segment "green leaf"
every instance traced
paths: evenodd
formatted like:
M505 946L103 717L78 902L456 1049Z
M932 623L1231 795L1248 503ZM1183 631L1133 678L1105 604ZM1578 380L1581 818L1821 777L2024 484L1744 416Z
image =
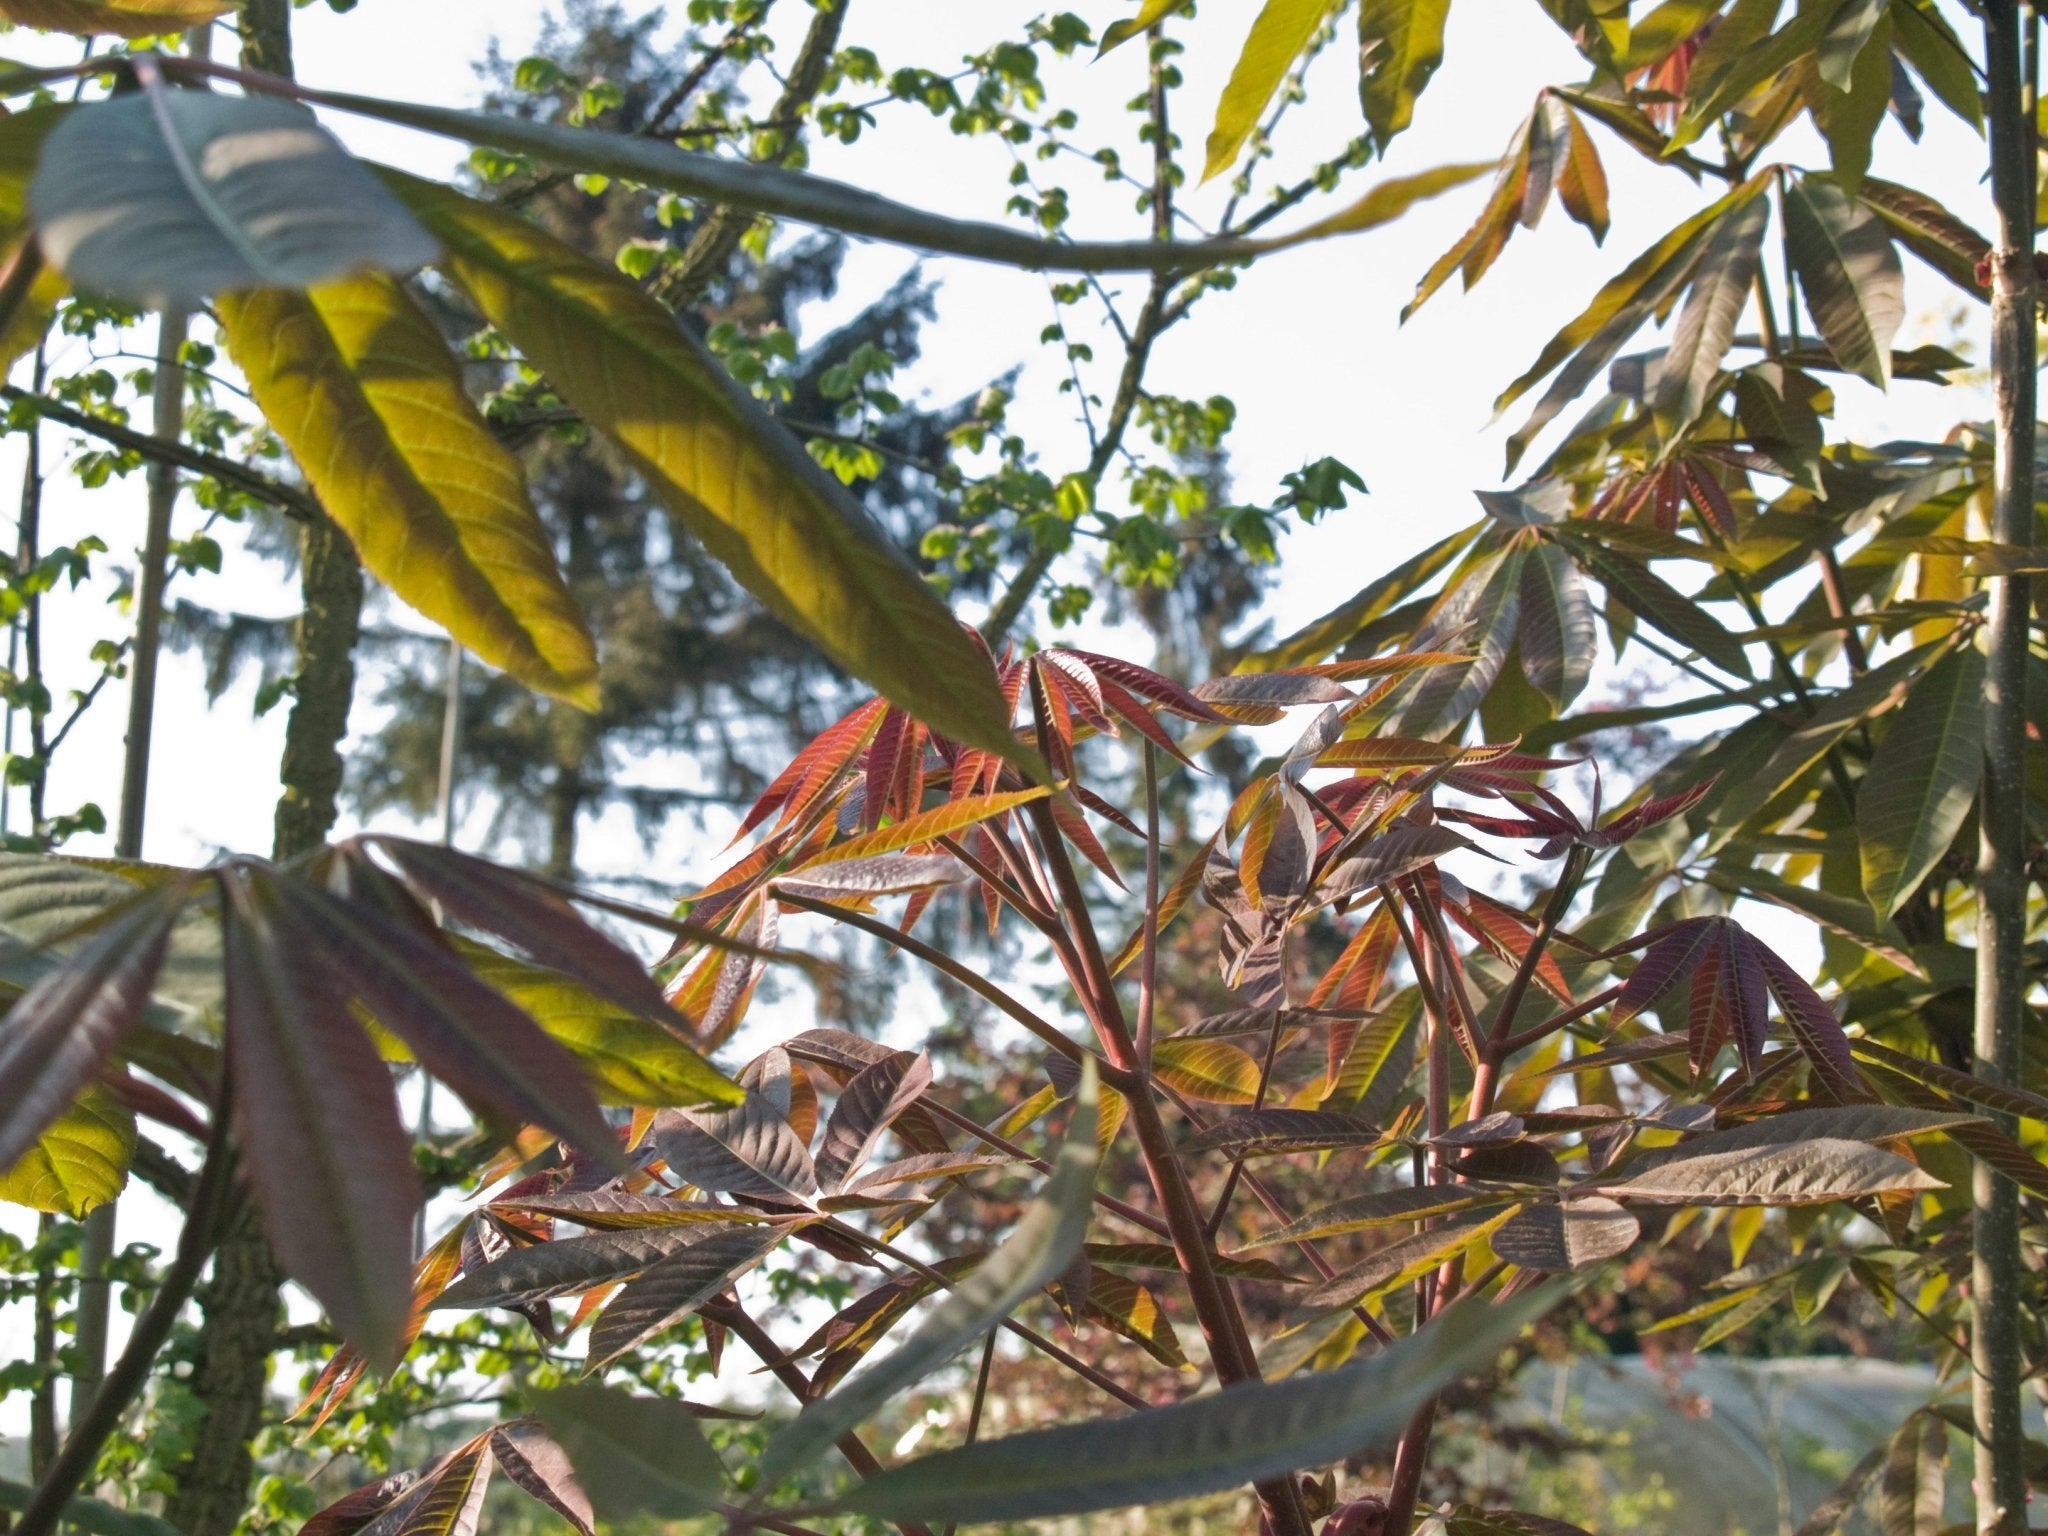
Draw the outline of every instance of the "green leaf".
M1890 107L1893 86L1892 25L1885 0L1850 0L1837 15L1817 55L1814 73L1802 82L1808 107L1828 142L1835 181L1853 197L1870 163L1872 139ZM1831 64L1841 65L1840 56L1831 58L1830 47L1838 41L1848 60L1840 80L1829 74Z
M161 36L204 25L236 9L238 0L0 0L0 18L17 25L81 35L110 34L126 38Z
M828 656L940 733L1002 755L1039 777L1035 755L1019 746L989 659L834 477L822 470L667 312L625 278L511 215L434 184L393 174L395 187L448 247L447 268L495 324L583 417L618 443L663 501L776 615L814 640Z
M988 1332L1042 1287L1063 1274L1080 1251L1090 1222L1097 1163L1096 1128L1098 1089L1092 1058L1084 1060L1075 1111L1051 1174L1008 1238L952 1290L906 1341L886 1357L868 1364L831 1394L811 1402L770 1440L760 1459L761 1477L770 1485L811 1460L844 1433Z
M1913 687L1865 773L1857 794L1856 823L1864 890L1878 919L1887 920L1907 901L1955 841L1974 802L1981 771L1984 665L1980 652L1965 645L1938 661Z
M1904 0L1891 8L1895 48L1939 100L1971 127L1982 130L1982 101L1974 69L1966 48L1934 6L1934 0Z
M405 273L434 258L434 243L413 217L300 106L270 97L158 88L76 107L47 135L27 203L46 257L77 286L153 307L189 309L219 292L264 286L299 287L325 282L367 267Z
M1569 529L1556 536L1567 539L1573 559L1606 588L1609 595L1647 623L1732 675L1747 679L1753 675L1743 645L1697 603L1654 574L1647 565L1612 550Z
M125 1184L136 1140L135 1117L103 1088L93 1084L52 1124L20 1160L0 1173L0 1200L76 1218L117 1196Z
M1783 0L1738 0L1696 56L1688 79L1687 101L1664 150L1670 156L1692 144L1756 88L1816 48L1837 4L1830 0L1817 4L1802 3L1795 17L1780 31L1770 32Z
M222 298L219 305L224 338L257 403L297 459L325 508L350 537L372 574L473 653L531 686L593 710L599 702L594 643L558 568L550 535L529 500L520 466L495 438L470 401L458 364L435 325L398 282L381 274L366 274L299 293L275 289Z
M1978 303L1988 303L1988 289L1977 281L1977 266L1990 255L1990 245L1984 236L1952 213L1945 205L1921 192L1879 178L1865 176L1859 188L1859 201L1886 223L1896 241Z
M1231 167L1291 67L1334 6L1333 0L1265 0L1224 88L1206 144L1202 182Z
M604 1521L626 1520L644 1515L677 1520L704 1511L719 1502L724 1471L687 1405L672 1399L637 1396L594 1385L574 1384L535 1393L535 1413L568 1455L597 1515Z
M1762 240L1770 218L1769 200L1759 197L1738 208L1716 228L1704 252L1690 292L1674 328L1660 370L1655 407L1660 418L1676 429L1692 424L1704 407L1712 384L1733 341L1737 320L1749 300L1760 262Z
M1358 1365L1266 1383L1249 1383L1173 1406L977 1443L894 1467L866 1481L844 1501L848 1508L885 1518L938 1522L1022 1521L1195 1496L1350 1457L1398 1435L1417 1406L1445 1384L1491 1363L1499 1351L1562 1296L1560 1288L1547 1286L1504 1302L1478 1297L1460 1301L1422 1329Z
M1523 673L1531 686L1547 700L1553 714L1568 706L1584 689L1598 648L1594 614L1580 574L1564 550L1549 542L1534 547L1522 562L1517 640Z
M1188 8L1193 0L1145 0L1136 15L1113 23L1105 29L1096 55L1098 59L1167 18Z
M1362 0L1359 17L1360 91L1365 116L1382 155L1393 138L1411 124L1416 101L1443 60L1445 27L1451 0Z
M1808 308L1832 356L1846 370L1883 389L1889 384L1892 341L1904 314L1903 277L1899 259L1883 220L1831 183L1810 176L1788 179L1784 195L1787 251Z
M1892 1191L1917 1191L1946 1187L1906 1158L1867 1143L1830 1137L1818 1137L1796 1144L1704 1152L1676 1157L1622 1181L1600 1184L1597 1192L1620 1200L1693 1206L1793 1206L1825 1203Z

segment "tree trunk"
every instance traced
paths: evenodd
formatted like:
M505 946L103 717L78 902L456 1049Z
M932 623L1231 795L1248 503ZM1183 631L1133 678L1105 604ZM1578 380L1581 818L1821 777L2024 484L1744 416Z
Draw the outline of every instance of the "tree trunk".
M2036 362L2034 14L2032 4L1994 0L1984 8L1992 186L1998 217L1997 244L1991 259L1993 376L1996 452L1991 539L2018 546L2036 542L2034 485ZM1979 805L1977 985L1974 1038L1976 1075L1992 1083L2018 1083L2026 976L2025 686L2028 663L2029 582L2025 576L1999 576L1990 580L1983 776ZM2017 1186L1980 1161L1973 1169L1972 1359L1977 1529L1984 1536L2023 1536L2028 1527L2019 1324L2022 1283Z
M228 1536L247 1509L254 1466L252 1443L264 1423L272 1356L282 1312L279 1289L282 1279L253 1208L245 1206L232 1220L198 1298L203 1317L191 1385L204 1412L190 1453L174 1470L175 1488L166 1505L166 1518L187 1536ZM346 734L355 678L353 655L359 632L365 581L355 551L340 530L323 518L305 526L301 543L302 612L296 631L297 681L280 769L282 791L275 811L273 855L283 860L309 851L323 843L336 818L344 765L340 745ZM290 0L246 0L239 19L244 67L291 76Z

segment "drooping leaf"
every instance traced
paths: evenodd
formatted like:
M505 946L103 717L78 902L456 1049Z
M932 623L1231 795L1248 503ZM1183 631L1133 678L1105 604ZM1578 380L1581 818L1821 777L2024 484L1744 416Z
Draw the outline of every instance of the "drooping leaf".
M1225 85L1205 147L1205 160L1201 180L1206 181L1233 165L1297 57L1303 52L1332 8L1332 0L1265 0Z
M1445 27L1451 0L1362 0L1359 17L1360 91L1365 116L1382 155L1393 138L1411 124L1416 102L1443 59Z
M37 980L0 1020L0 1079L9 1085L0 1106L0 1168L13 1168L76 1099L143 1018L183 896L183 889L161 889L131 898L131 905L103 925L71 958Z
M938 732L1007 758L1037 777L1037 766L1010 731L1010 711L986 656L853 500L666 311L628 280L508 213L417 178L394 177L395 188L447 247L446 266L486 315L584 418L619 444L664 503L779 617L810 637L834 660Z
M1945 1187L1910 1160L1866 1143L1820 1136L1794 1145L1733 1150L1678 1157L1622 1181L1602 1185L1599 1192L1620 1200L1682 1205L1787 1206L1825 1203L1896 1190L1914 1191Z
M1521 565L1517 640L1523 672L1530 685L1547 700L1554 714L1569 706L1585 688L1597 648L1594 612L1583 579L1564 550L1547 542L1531 550Z
M236 0L0 0L0 17L19 26L84 35L105 34L134 38L171 34L209 23L236 8Z
M1554 98L1562 109L1565 128L1565 142L1557 174L1557 189L1559 200L1569 216L1591 232L1597 244L1603 243L1610 223L1608 182L1596 146L1576 113L1563 106L1562 98Z
M1832 356L1846 370L1883 389L1891 377L1891 341L1904 317L1903 273L1884 221L1831 183L1811 177L1789 179L1784 195L1787 251L1808 308Z
M75 108L48 136L27 199L45 256L77 286L153 307L189 309L217 293L266 286L305 288L369 267L404 274L433 259L436 244L415 219L300 106L271 97L156 88Z
M823 1142L815 1160L820 1185L829 1190L841 1190L849 1176L860 1168L890 1124L929 1087L933 1077L930 1059L923 1053L898 1052L861 1070L847 1084L826 1126Z
M1073 1118L1050 1177L1007 1239L948 1294L910 1337L883 1359L871 1362L832 1393L806 1404L799 1416L771 1439L760 1461L762 1478L771 1483L801 1466L896 1395L974 1342L1042 1287L1065 1272L1081 1249L1090 1221L1098 1154L1095 1132L1098 1091L1092 1059L1085 1063Z
M1420 1331L1354 1367L1241 1386L1170 1407L986 1441L912 1461L868 1480L844 1502L862 1513L935 1522L1029 1520L1199 1495L1345 1458L1397 1434L1417 1405L1447 1382L1483 1365L1558 1298L1557 1290L1544 1288L1496 1305L1478 1298L1460 1302Z
M116 1197L125 1185L136 1140L135 1116L99 1085L89 1086L43 1133L12 1167L0 1168L0 1201L75 1218Z
M516 1420L491 1430L488 1444L499 1469L524 1492L568 1521L583 1536L595 1536L595 1517L588 1494L577 1480L567 1452L533 1420Z
M664 1329L727 1287L735 1277L762 1261L780 1245L787 1234L787 1224L766 1224L758 1226L705 1230L702 1236L675 1249L621 1288L595 1321L590 1337L588 1370L597 1370Z
M1912 1416L1890 1439L1879 1485L1877 1523L1882 1536L1936 1536L1943 1524L1948 1425L1932 1413Z
M1733 341L1737 320L1752 298L1752 289L1770 216L1769 200L1760 197L1738 207L1714 229L1705 249L1685 305L1680 311L1660 370L1655 406L1663 420L1681 427L1695 421L1706 404L1708 391Z
M1304 1307L1316 1311L1331 1311L1365 1303L1433 1272L1500 1228L1513 1215L1513 1211L1461 1213L1439 1224L1391 1242L1358 1263L1311 1287L1299 1300Z
M572 1384L534 1393L536 1415L567 1454L598 1518L610 1522L645 1516L676 1520L700 1513L719 1501L724 1471L687 1405L672 1399L639 1396L594 1385Z
M1895 78L1891 43L1893 28L1888 0L1847 0L1839 8L1816 54L1813 71L1801 81L1810 113L1829 145L1831 167L1837 185L1853 198L1870 164L1872 140L1893 102Z
M819 1185L808 1149L789 1124L786 1106L779 1108L767 1094L751 1090L742 1104L727 1110L663 1111L656 1116L648 1136L676 1176L704 1190L783 1199L806 1199Z
M1857 794L1857 832L1864 890L1879 921L1891 918L1952 846L1974 802L1981 769L1984 663L1977 649L1962 645L1935 664L1917 682L1870 763Z
M473 406L458 364L435 324L395 279L371 272L296 293L273 289L225 297L218 304L224 338L259 407L292 451L326 510L348 534L371 572L470 651L529 685L589 708L598 703L594 644L557 565L550 535L530 502L519 464L499 443Z
M411 1234L422 1194L389 1071L349 1008L347 991L311 949L278 901L278 883L232 868L223 876L227 1043L239 1140L271 1244L283 1268L324 1306L338 1333L379 1370L395 1364L411 1309Z
M1626 1252L1640 1234L1640 1222L1616 1202L1596 1196L1555 1205L1530 1206L1517 1212L1488 1237L1495 1255L1523 1268L1553 1272L1575 1270L1604 1262Z

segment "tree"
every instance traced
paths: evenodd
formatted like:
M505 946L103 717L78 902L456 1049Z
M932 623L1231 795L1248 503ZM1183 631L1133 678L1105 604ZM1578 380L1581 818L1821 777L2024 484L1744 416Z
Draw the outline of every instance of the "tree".
M1836 1531L1874 1484L1888 1531L1938 1525L1951 1422L1974 1437L1980 1530L2022 1526L2026 1453L2016 1394L2048 1343L2018 1305L2018 1217L2047 1194L2023 945L2037 920L2029 656L2034 171L2031 8L1985 0L1982 67L1939 6L1919 0L1547 1L1590 79L1540 87L1469 232L1425 275L1409 308L1485 275L1552 196L1598 240L1609 213L1600 143L1638 151L1701 185L1700 208L1624 266L1500 396L1504 411L1545 385L1509 456L1548 444L1532 478L1332 612L1200 681L1070 645L1007 646L1045 586L1056 625L1111 579L1161 613L1178 578L1244 587L1232 563L1361 488L1337 460L1308 463L1265 504L1225 500L1226 401L1181 399L1147 381L1152 343L1243 262L1382 222L1479 174L1468 165L1388 179L1287 237L1260 232L1405 132L1442 55L1444 0L1359 0L1364 134L1250 214L1238 206L1340 8L1275 0L1254 19L1204 147L1204 173L1246 177L1214 235L1186 240L1172 102L1187 4L1154 0L1100 42L1146 49L1138 242L1068 241L1064 192L1021 160L1016 211L1044 233L959 223L808 176L779 111L743 163L612 126L332 97L249 76L234 97L202 57L135 54L115 64L124 91L0 121L36 241L13 246L7 335L46 275L175 313L212 294L228 349L311 490L85 413L85 428L341 530L395 593L520 683L584 708L603 701L573 577L432 314L392 275L434 261L436 304L471 305L511 364L512 416L602 438L768 611L878 693L812 737L744 818L751 843L671 917L388 834L322 845L333 791L290 767L278 857L177 872L34 857L19 867L22 992L0 1028L0 1163L31 1196L93 1146L102 1195L120 1183L128 1116L155 1116L203 1142L182 1239L122 1355L24 1501L29 1532L95 1513L72 1503L238 1210L237 1158L283 1268L315 1294L341 1343L307 1402L323 1422L446 1311L499 1309L539 1341L515 1358L504 1321L424 1344L491 1372L505 1416L315 1515L314 1529L473 1529L493 1469L570 1522L709 1515L743 1531L877 1518L910 1533L1251 1489L1272 1533L1542 1530L1541 1512L1423 1501L1450 1386L1615 1315L1556 1278L1628 1260L1719 1288L1649 1326L1726 1340L1785 1301L1807 1322L1852 1289L1974 1376L1971 1410L1930 1404L1859 1464L1804 1529ZM1089 415L1088 461L1055 477L986 405L960 432L996 449L953 482L963 514L920 546L963 578L1009 567L977 637L820 462L867 468L875 418L808 455L753 397L774 372L758 346L712 351L620 270L472 191L365 172L282 97L444 130L516 174L607 176L717 206L676 253L645 255L654 293L696 296L764 215L1068 274L1059 303L1110 302L1124 344L1112 393L1088 397L1085 344L1055 324ZM818 920L889 946L1020 1030L1039 1077L968 1072L836 1027L802 1028L727 1075L716 1068L770 966L844 984L784 932ZM1055 16L947 77L864 58L820 10L785 78L820 126L858 142L874 110L832 93L866 83L1056 160L1077 142L1039 69L1096 41L1080 18ZM1828 376L1942 379L1956 358L1897 349L1904 250L1993 308L1998 419L1935 444L1830 441ZM1927 194L1872 173L1879 124L1920 121L1929 97L1987 133L2001 225L1995 245ZM387 1062L395 1043L465 1098L480 1128L436 1167L481 1198L412 1263L417 1194ZM862 1433L977 1346L961 1442L882 1465ZM792 1393L795 1414L709 1435L680 1378L738 1344ZM1175 759L1296 710L1297 737L1210 808L1173 783ZM980 1433L1017 1349L1068 1373L1067 1422ZM308 666L330 612L310 559L296 708L329 760L349 689ZM221 6L3 0L17 19L143 31ZM1619 708L1585 703L1602 643L1658 657L1677 695ZM1609 732L1669 726L1672 751L1617 800L1579 767ZM1013 976L919 934L946 892L1016 939ZM1809 919L1820 940L1811 977L1754 931L1756 903ZM658 979L578 914L577 903L669 935ZM1481 888L1443 861L1515 852L1542 872L1531 894ZM759 1300L801 1290L834 1308L808 1340L782 1337ZM1763 161L1800 114L1821 130L1826 167ZM573 1296L590 1378L571 1381L551 1301ZM1154 273L1128 318L1085 275ZM288 179L233 151L237 134L294 146ZM758 7L728 9L712 68L760 25ZM628 104L590 82L577 95L586 119ZM191 243L133 239L138 208Z

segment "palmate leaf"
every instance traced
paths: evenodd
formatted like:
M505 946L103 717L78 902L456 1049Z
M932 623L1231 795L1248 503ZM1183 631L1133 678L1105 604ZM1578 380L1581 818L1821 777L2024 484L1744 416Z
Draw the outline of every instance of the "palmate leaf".
M1551 1285L1501 1303L1475 1298L1459 1302L1421 1330L1358 1365L1269 1383L1247 1384L1170 1407L992 1440L912 1461L868 1479L844 1501L848 1508L885 1518L935 1522L1022 1520L1076 1514L1213 1492L1352 1456L1397 1434L1417 1406L1447 1382L1485 1365L1529 1323L1553 1306L1563 1292Z
M1832 356L1846 370L1883 389L1891 376L1891 342L1904 316L1903 273L1884 221L1831 183L1810 176L1789 179L1784 194L1787 252L1808 308Z
M13 1168L77 1099L105 1063L142 1021L186 887L172 886L136 896L91 937L67 963L43 975L0 1020L0 1079L8 1086L0 1103L0 1168Z
M1981 769L1984 661L1977 649L1965 646L1942 658L1916 683L1869 766L1857 794L1857 832L1864 890L1878 920L1888 920L1902 906L1952 845L1974 802Z
M932 1083L932 1066L926 1053L897 1052L862 1069L847 1083L826 1126L823 1140L814 1162L821 1186L833 1190L843 1189L848 1177L860 1168L888 1128Z
M763 1482L772 1483L803 1465L894 1397L981 1337L1043 1286L1064 1273L1081 1249L1091 1218L1098 1154L1095 1131L1098 1091L1093 1060L1085 1061L1074 1114L1051 1174L1013 1231L987 1260L950 1291L907 1341L882 1359L870 1363L831 1394L807 1403L797 1418L772 1437L759 1462Z
M608 1522L649 1515L665 1519L687 1518L718 1503L724 1471L687 1405L672 1399L636 1396L595 1385L575 1384L535 1393L535 1413L566 1453L597 1517Z
M1704 253L1684 307L1680 311L1661 366L1655 406L1663 421L1682 428L1697 419L1733 340L1737 320L1750 299L1771 209L1767 199L1757 198L1738 208L1715 229Z
M622 448L658 496L770 611L814 640L828 656L938 732L1009 759L1039 778L1035 755L1018 743L988 658L836 479L825 472L673 317L633 283L516 217L433 183L389 172L393 186L446 247L445 266L485 314L585 419Z
M296 288L323 283L366 268L405 273L434 258L435 244L416 219L301 106L270 98L153 87L76 108L48 134L28 195L28 208L45 254L75 285L148 306L189 309L216 293L268 286Z
M583 1536L595 1536L594 1514L588 1494L578 1482L566 1451L533 1420L517 1420L494 1428L489 1435L489 1448L499 1469L524 1492L567 1520Z
M1243 1049L1218 1040L1168 1038L1154 1044L1153 1074L1163 1083L1181 1093L1204 1102L1229 1105L1251 1104L1256 1097L1260 1075L1258 1062Z
M470 1270L433 1300L434 1310L471 1310L489 1307L520 1307L582 1292L640 1273L707 1235L704 1222L588 1232L513 1248L480 1268Z
M281 909L274 886L231 869L223 875L227 1042L239 1138L270 1242L284 1269L323 1305L340 1335L380 1371L396 1363L411 1310L411 1234L421 1197L408 1134L400 1119L389 1071L350 1009L348 993L313 955Z
M558 567L549 534L530 502L520 466L496 439L473 406L458 363L432 321L395 279L372 272L294 293L275 289L225 297L219 304L223 336L257 403L298 461L326 510L347 533L370 571L467 649L528 685L590 709L598 704L595 646Z
M1488 1237L1495 1256L1523 1268L1549 1272L1562 1272L1588 1267L1619 1256L1632 1246L1641 1232L1638 1219L1613 1200L1595 1196L1554 1205L1533 1206L1518 1211Z
M817 1191L819 1181L806 1145L789 1124L787 1103L778 1106L769 1094L750 1090L741 1106L713 1111L663 1111L656 1116L648 1136L675 1176L708 1192L723 1192L782 1200L807 1198Z
M236 9L235 0L0 0L0 18L21 26L83 35L108 34L128 38L164 35L203 25Z
M1376 1144L1383 1134L1378 1128L1351 1116L1319 1111L1284 1109L1268 1109L1230 1116L1189 1139L1180 1149L1185 1156L1215 1151L1231 1157L1252 1157Z

